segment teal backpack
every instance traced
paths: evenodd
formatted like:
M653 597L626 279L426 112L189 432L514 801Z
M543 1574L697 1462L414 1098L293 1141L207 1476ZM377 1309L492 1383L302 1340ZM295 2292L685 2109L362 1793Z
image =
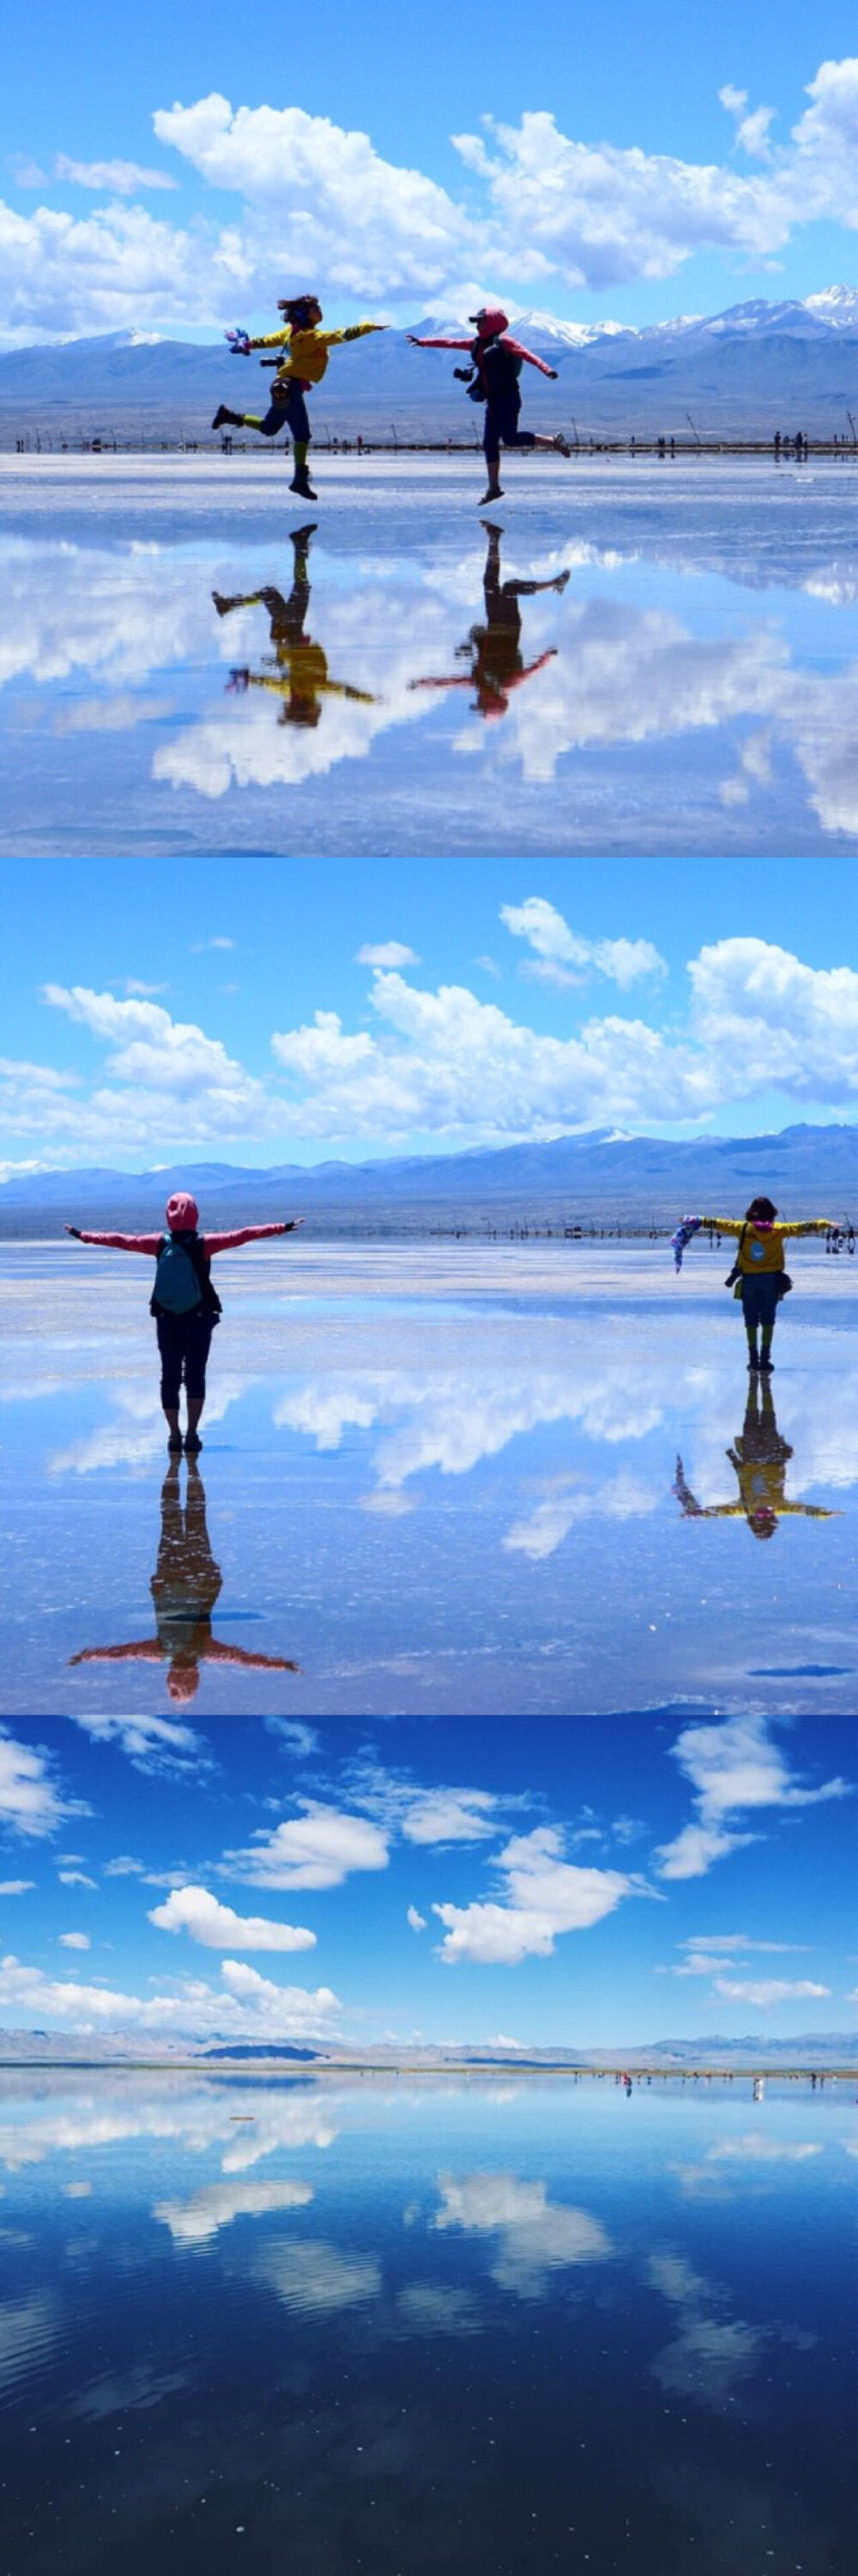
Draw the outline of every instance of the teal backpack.
M203 1242L196 1232L176 1233L161 1237L156 1258L156 1271L149 1311L156 1317L160 1314L182 1316L200 1308L215 1322L220 1319L221 1305L211 1282Z

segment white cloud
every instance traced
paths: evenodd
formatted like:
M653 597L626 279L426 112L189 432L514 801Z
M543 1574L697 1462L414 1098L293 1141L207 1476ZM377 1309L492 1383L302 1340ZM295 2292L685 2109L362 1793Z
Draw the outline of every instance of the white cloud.
M667 965L651 942L643 939L589 940L574 934L558 910L543 897L529 897L521 906L501 905L500 918L514 937L526 939L536 956L521 971L542 980L568 986L579 983L587 972L601 974L625 989L641 977L667 974Z
M527 1956L551 1956L557 1936L592 1926L613 1911L623 1898L643 1892L642 1883L619 1872L580 1867L563 1860L563 1836L556 1827L539 1827L525 1837L514 1837L498 1856L495 1865L503 1886L503 1901L476 1901L463 1908L451 1903L434 1904L433 1911L447 1929L437 1955L450 1966L464 1959L483 1964L516 1964Z
M388 1864L388 1839L367 1817L341 1812L313 1799L298 1802L303 1812L271 1829L261 1829L248 1849L229 1851L224 1857L230 1873L255 1886L286 1889L325 1888L340 1885L351 1873L383 1870Z
M178 183L172 174L120 158L83 162L61 153L54 156L54 175L61 180L96 192L129 198L142 190L174 190Z
M748 2002L761 2008L800 1998L817 1999L829 1996L832 1990L825 1985L805 1980L791 1982L775 1980L747 1981L733 1981L721 1976L715 1976L714 1983L716 1992L731 2000Z
M333 2315L376 2299L381 2292L381 2271L374 2259L343 2253L337 2246L316 2240L305 2240L300 2243L270 2242L256 2265L258 2276L267 2282L286 2307L301 2316Z
M92 1891L96 1890L97 1884L89 1875L79 1869L59 1869L58 1875L59 1880L62 1885L70 1887L81 1887Z
M268 1952L305 1950L316 1945L316 1936L311 1930L271 1921L261 1917L241 1917L200 1885L188 1885L172 1891L166 1902L149 1913L149 1920L158 1928L174 1934L185 1931L201 1946L216 1949L264 1950Z
M135 1767L145 1771L194 1770L207 1759L202 1739L191 1727L177 1720L103 1715L72 1715L70 1721L97 1743L117 1745ZM114 1863L111 1874L122 1874Z
M52 1833L74 1809L69 1803L63 1801L52 1779L48 1754L39 1748L23 1745L10 1736L7 1729L0 1725L0 1817L6 1826L25 1836L38 1837Z
M838 1776L816 1787L808 1787L790 1769L784 1753L771 1734L771 1723L765 1717L749 1717L708 1725L691 1725L683 1730L672 1749L673 1757L694 1791L697 1816L657 1855L662 1877L677 1881L705 1874L713 1862L754 1839L754 1834L736 1828L734 1820L762 1811L798 1809L851 1795L850 1784Z
M748 106L747 94L727 85L720 95L737 122L736 143L761 166L738 170L733 151L723 163L697 164L675 155L569 137L545 107L523 113L517 125L483 118L481 132L453 137L464 171L460 198L422 172L387 160L369 137L293 106L233 106L219 93L154 112L154 134L216 193L188 227L153 218L126 190L169 187L171 174L114 159L84 163L62 156L62 179L111 194L82 221L40 203L28 217L0 209L0 290L7 337L113 328L218 324L241 303L247 311L272 306L285 274L313 272L325 295L468 310L479 293L558 282L600 290L638 278L665 279L701 250L771 262L799 228L823 222L858 228L858 59L822 62L807 90L808 106L780 149L769 140L774 109ZM36 165L19 164L19 185L48 185ZM225 220L219 201L225 191L236 201Z
M0 1897L16 1897L34 1888L37 1883L27 1879L8 1879L0 1883Z
M121 1855L102 1864L102 1876L107 1877L123 1877L143 1874L144 1864L129 1855Z
M407 1919L410 1927L417 1933L427 1928L427 1918L420 1914L415 1905L409 1905L407 1912Z
M44 2027L70 2026L83 2035L111 2029L120 2033L159 2033L166 2036L224 2039L317 2040L329 2036L341 2010L337 1998L330 1988L279 1987L241 1961L223 1961L220 1986L188 1978L170 1994L142 1997L103 1985L54 1980L9 1953L0 1963L0 2013L17 2017L32 2013Z
M309 1758L318 1748L320 1740L317 1730L305 1722L272 1716L265 1721L267 1731L276 1736L297 1759Z
M79 1951L88 1951L91 1946L90 1937L82 1932L71 1932L59 1935L60 1946Z
M90 1118L103 1118L105 1136L115 1120L114 1137L147 1134L154 1121L164 1136L177 1129L188 1143L216 1128L227 1135L239 1131L251 1120L255 1133L271 1130L272 1108L264 1087L230 1056L220 1041L208 1038L195 1023L175 1023L163 1006L151 1001L47 984L42 998L109 1046L108 1072L119 1088L94 1093L90 1105Z
M238 2218L306 2208L315 2196L310 2186L288 2180L248 2184L217 2183L201 2186L185 2200L168 2200L155 2205L153 2217L167 2226L177 2244L197 2244L206 2242Z
M498 1802L494 1794L477 1790L436 1790L420 1794L406 1804L402 1817L402 1832L405 1840L417 1845L430 1845L477 1842L497 1832L496 1810Z
M715 2291L679 2256L664 2254L651 2257L648 2267L650 2281L676 2311L678 2333L650 2365L651 2372L665 2392L721 2412L735 2402L736 2396L761 2361L768 2339L767 2331L725 2314L722 2293Z
M612 2258L614 2247L601 2222L581 2208L549 2201L544 2181L526 2181L502 2172L473 2174L462 2178L439 2177L441 2204L432 2223L441 2233L453 2229L473 2234L497 2236L499 2244L490 2272L498 2285L525 2299L542 2296L547 2275L554 2271L602 2262Z
M382 944L367 944L361 947L357 953L356 962L367 964L374 968L399 968L420 962L416 952L399 942L392 940Z

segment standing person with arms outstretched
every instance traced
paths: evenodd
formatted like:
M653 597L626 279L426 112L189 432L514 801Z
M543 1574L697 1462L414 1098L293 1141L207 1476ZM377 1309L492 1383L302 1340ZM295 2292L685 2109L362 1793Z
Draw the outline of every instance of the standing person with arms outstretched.
M365 320L346 328L322 330L322 306L314 294L279 300L278 309L284 316L284 323L275 333L252 339L243 330L227 334L233 355L246 356L259 349L283 350L273 382L270 404L266 415L239 414L221 403L211 423L214 431L226 426L253 428L266 437L274 437L285 425L292 436L295 468L290 489L304 499L317 500L309 479L306 459L311 436L305 396L326 374L330 347L353 341L388 326Z
M477 330L475 339L408 336L413 346L467 351L471 366L454 372L468 383L469 398L486 404L483 445L489 484L482 498L481 507L502 497L500 478L500 447L552 450L568 458L572 451L562 432L550 437L519 428L521 398L518 381L524 361L555 381L559 372L515 340L509 332L508 317L502 308L486 306L469 318Z
M287 1234L303 1224L303 1218L205 1235L198 1233L198 1205L190 1193L178 1192L170 1197L165 1210L168 1233L137 1235L86 1231L67 1224L64 1231L85 1244L149 1255L157 1263L149 1310L155 1319L161 1363L161 1402L169 1427L168 1450L179 1453L183 1446L179 1423L180 1390L184 1379L188 1421L184 1447L190 1455L202 1449L198 1428L205 1400L207 1364L212 1332L223 1311L209 1275L212 1257L252 1241Z
M814 1233L829 1234L838 1230L828 1218L791 1222L781 1221L772 1200L763 1194L751 1201L743 1220L704 1215L683 1220L672 1239L678 1271L686 1244L697 1231L709 1229L738 1238L737 1258L725 1284L733 1287L735 1299L742 1304L748 1347L748 1368L769 1375L772 1371L771 1348L778 1305L793 1286L784 1264L784 1240Z

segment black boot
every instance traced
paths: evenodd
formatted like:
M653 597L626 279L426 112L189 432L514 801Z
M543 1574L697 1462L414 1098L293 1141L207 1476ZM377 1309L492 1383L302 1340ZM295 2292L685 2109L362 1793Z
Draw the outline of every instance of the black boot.
M225 426L239 427L244 425L243 416L237 415L221 403L212 421L212 428L214 432Z
M306 466L296 468L289 489L301 497L313 501L318 500L318 495L310 483L308 470Z

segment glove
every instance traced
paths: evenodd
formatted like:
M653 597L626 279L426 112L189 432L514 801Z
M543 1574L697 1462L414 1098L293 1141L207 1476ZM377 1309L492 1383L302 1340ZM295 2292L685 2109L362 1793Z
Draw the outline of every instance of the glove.
M82 1238L80 1230L73 1226L67 1226L63 1229L74 1239L81 1240Z
M232 354L250 355L250 340L247 331L238 326L235 330L225 332L225 336Z
M248 690L250 679L249 667L231 670L230 677L225 686L225 693L242 694Z

